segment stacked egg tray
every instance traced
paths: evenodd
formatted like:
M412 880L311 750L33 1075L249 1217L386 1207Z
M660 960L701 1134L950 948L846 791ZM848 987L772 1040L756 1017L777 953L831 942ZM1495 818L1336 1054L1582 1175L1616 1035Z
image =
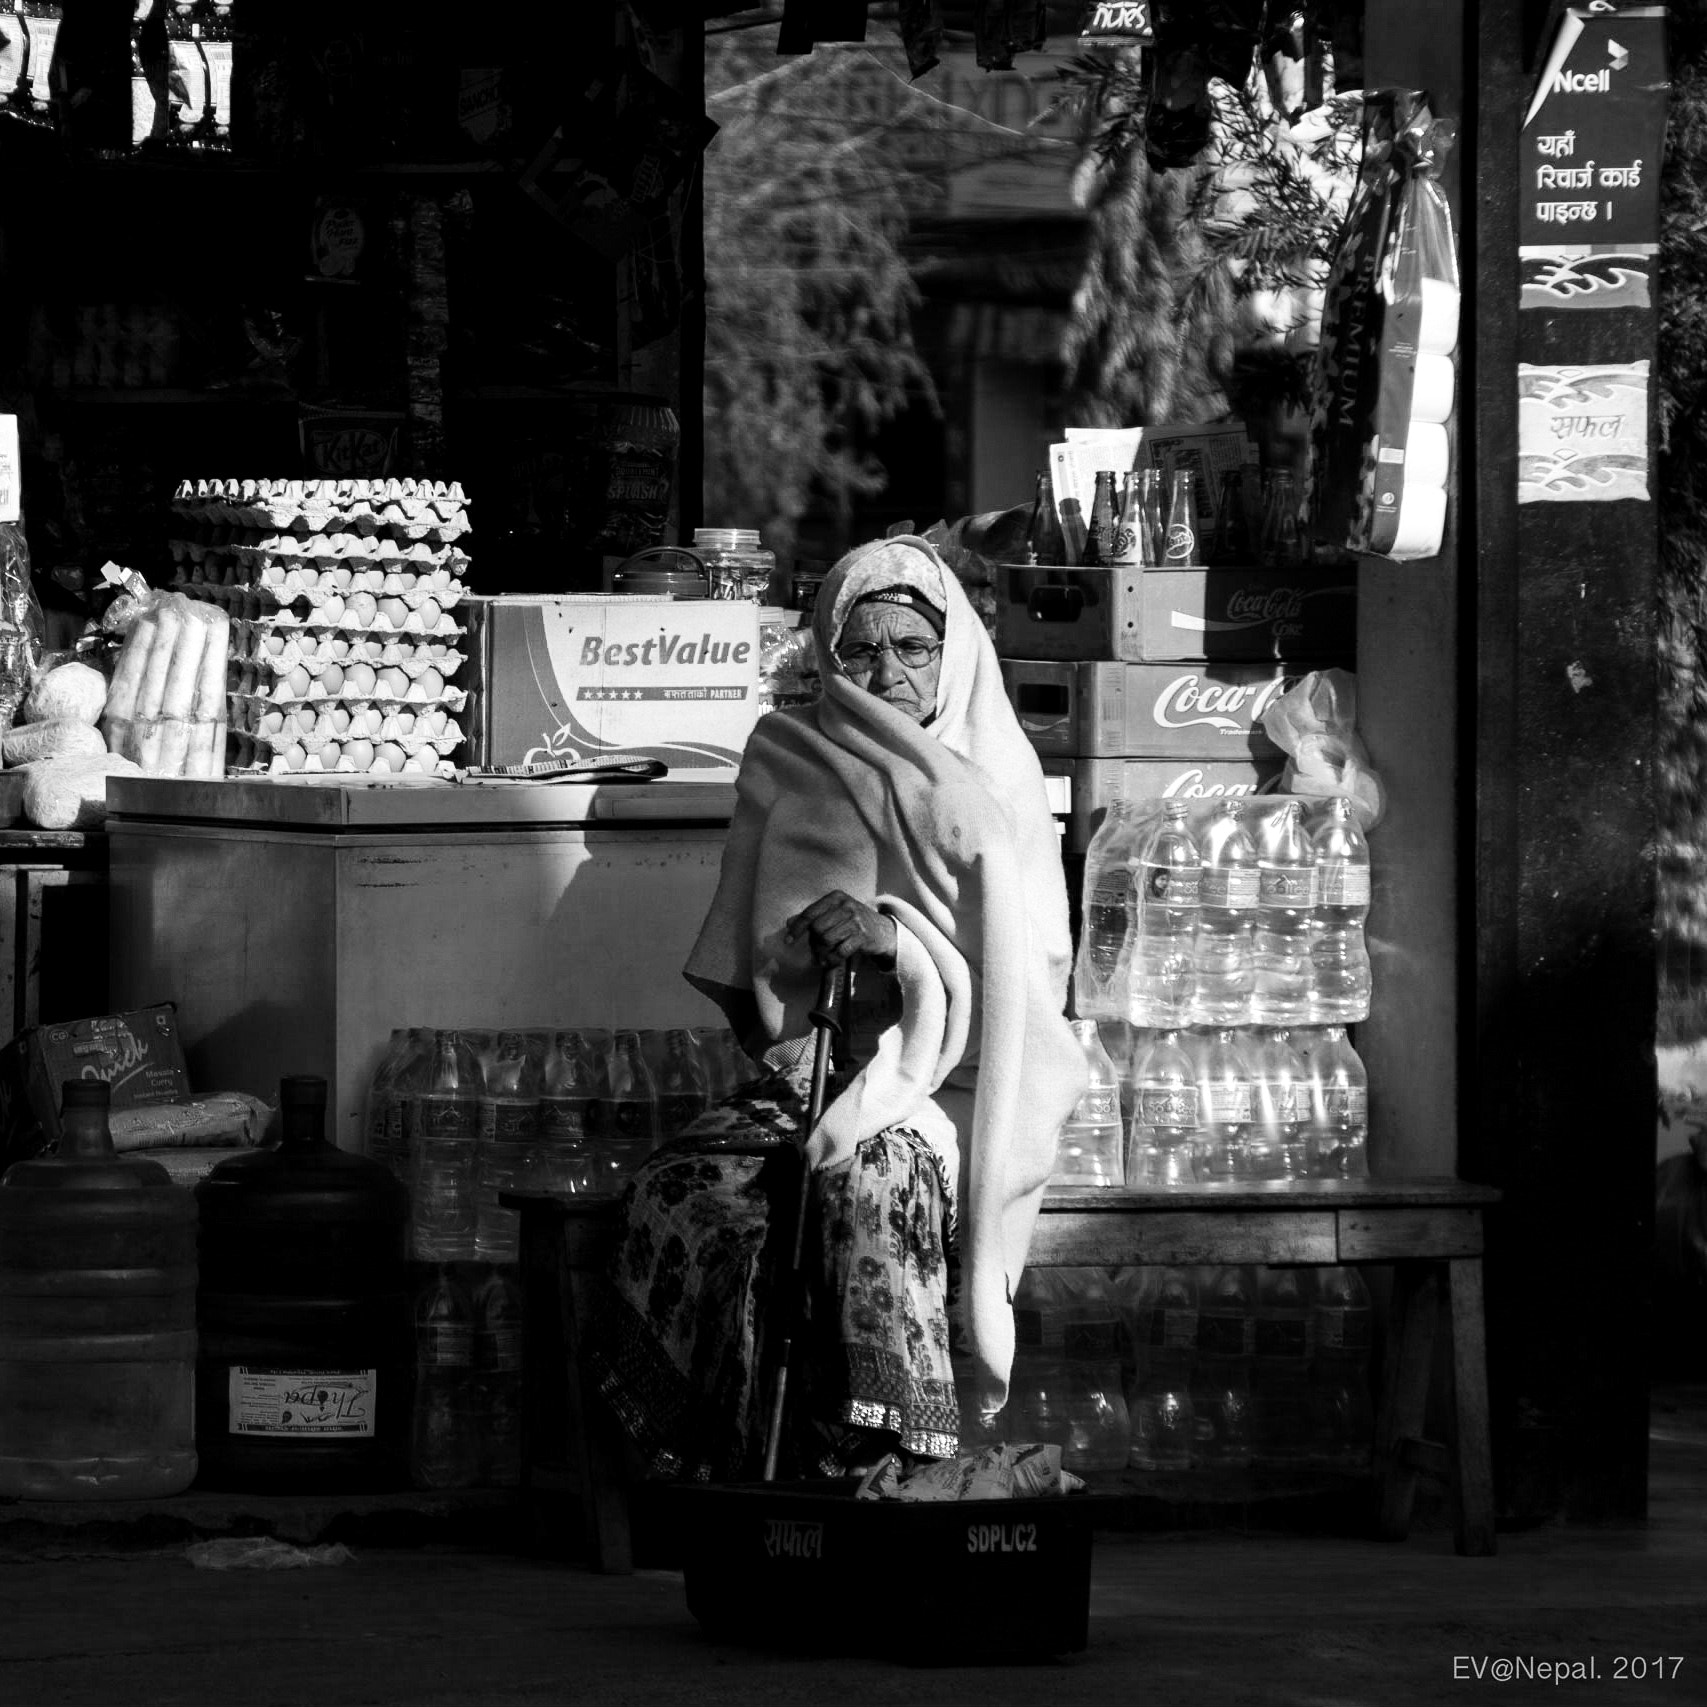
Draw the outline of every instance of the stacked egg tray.
M448 775L464 734L456 719L468 696L450 680L466 662L454 609L465 594L467 506L459 484L405 481L250 481L185 481L174 497L175 536L171 543L177 590L221 604L231 614L230 769L249 774L403 772Z

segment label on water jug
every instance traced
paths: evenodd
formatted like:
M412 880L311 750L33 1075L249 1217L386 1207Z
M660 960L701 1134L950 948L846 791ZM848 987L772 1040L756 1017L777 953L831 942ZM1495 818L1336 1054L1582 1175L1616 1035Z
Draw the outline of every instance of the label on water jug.
M1371 895L1371 875L1369 866L1346 864L1331 864L1319 868L1319 905L1326 907L1360 907L1369 905Z
M539 1106L540 1131L547 1141L556 1144L576 1143L596 1134L598 1127L598 1104L591 1097L550 1097L542 1100Z
M1202 869L1200 884L1200 905L1206 908L1236 911L1256 908L1259 901L1260 875L1256 868L1248 866L1211 866Z
M417 1099L416 1136L423 1140L466 1140L472 1143L477 1140L479 1125L479 1105L472 1099L426 1094Z
M1202 885L1202 868L1196 865L1181 867L1146 862L1141 868L1141 893L1145 899L1177 909L1195 908L1199 905Z
M1120 1119L1119 1092L1118 1087L1095 1087L1083 1095L1072 1117L1073 1124L1104 1126L1118 1123Z
M1323 1113L1328 1123L1345 1126L1359 1126L1368 1123L1368 1087L1357 1085L1328 1085L1320 1088L1320 1096Z
M1315 1335L1318 1348L1324 1352L1357 1355L1368 1353L1371 1341L1371 1312L1366 1308L1347 1309L1336 1306L1320 1307L1315 1311Z
M1314 867L1287 867L1263 864L1259 873L1259 906L1294 909L1313 909L1317 903L1317 875Z
M1137 1093L1137 1125L1166 1129L1195 1128L1198 1124L1198 1091L1196 1086L1179 1086L1157 1087L1143 1086Z
M261 1369L233 1366L228 1373L228 1431L233 1434L278 1437L372 1437L374 1432L377 1369L329 1371Z
M1206 1110L1207 1123L1220 1127L1230 1127L1249 1123L1253 1117L1253 1100L1250 1086L1246 1083L1213 1082L1207 1087Z

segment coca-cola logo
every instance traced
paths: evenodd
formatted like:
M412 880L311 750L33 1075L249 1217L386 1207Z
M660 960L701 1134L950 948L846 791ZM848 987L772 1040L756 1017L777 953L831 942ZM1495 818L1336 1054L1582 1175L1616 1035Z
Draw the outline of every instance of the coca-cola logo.
M1261 784L1255 781L1233 782L1209 782L1202 768L1194 768L1183 771L1170 781L1163 791L1163 798L1215 798L1253 795L1261 791Z
M1269 705L1283 693L1288 683L1282 678L1245 684L1216 682L1192 673L1175 678L1166 685L1155 701L1152 718L1158 727L1177 729L1205 725L1236 733L1253 728Z
M1235 592L1227 602L1228 619L1239 623L1254 624L1297 619L1302 616L1305 599L1311 595L1302 589L1289 587L1277 587L1269 590L1252 589Z

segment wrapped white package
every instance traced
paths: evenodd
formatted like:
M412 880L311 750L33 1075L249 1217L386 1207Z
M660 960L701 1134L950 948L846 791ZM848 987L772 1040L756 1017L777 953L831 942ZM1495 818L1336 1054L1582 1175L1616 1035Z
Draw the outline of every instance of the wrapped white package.
M94 759L106 753L107 747L98 729L87 722L72 717L61 717L49 721L19 725L0 736L0 752L6 766L20 766L51 759Z
M142 775L136 763L119 755L107 753L98 759L44 759L25 768L23 812L28 822L46 829L80 829L98 827L106 818L106 780L109 775Z
M100 671L85 663L71 661L45 671L36 681L21 707L20 722L34 724L60 719L68 719L94 726L100 721L107 697L107 681Z

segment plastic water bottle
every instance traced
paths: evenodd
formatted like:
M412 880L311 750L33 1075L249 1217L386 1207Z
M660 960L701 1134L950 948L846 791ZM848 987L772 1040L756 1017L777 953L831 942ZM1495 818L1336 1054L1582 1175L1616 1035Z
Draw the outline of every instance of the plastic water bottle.
M1374 1426L1370 1379L1372 1309L1368 1289L1356 1268L1334 1267L1318 1271L1312 1317L1313 1358L1311 1375L1310 1456L1318 1461L1351 1471L1366 1470L1371 1462Z
M665 1032L660 1060L655 1072L658 1127L661 1141L669 1141L687 1129L709 1106L712 1099L707 1072L692 1034L687 1028L674 1028Z
M479 1480L482 1485L498 1487L516 1486L520 1481L522 1449L523 1305L514 1269L505 1265L492 1267L479 1282L473 1297L473 1380Z
M1225 800L1201 831L1198 843L1201 862L1200 910L1194 949L1195 971L1193 1014L1200 1023L1234 1027L1249 1022L1253 989L1252 930L1260 883L1256 851L1244 820L1244 802L1236 798Z
M411 1135L411 1254L418 1259L437 1263L474 1258L477 1221L475 1182L482 1076L477 1057L460 1031L436 1031L431 1064L423 1070L421 1087L409 1098L414 1111Z
M364 1113L364 1152L370 1159L383 1163L398 1177L407 1178L407 1154L401 1143L402 1127L400 1099L396 1090L399 1073L412 1052L414 1034L405 1027L393 1030L371 1081Z
M604 1104L606 1116L602 1150L602 1191L617 1192L658 1144L658 1116L656 1088L643 1053L640 1033L632 1029L616 1032L610 1056L608 1094Z
M1089 1076L1087 1086L1061 1130L1050 1184L1069 1186L1118 1187L1124 1183L1119 1076L1102 1043L1095 1020L1080 1019L1069 1022L1084 1055Z
M1192 1380L1195 1431L1193 1464L1211 1471L1234 1471L1249 1468L1253 1457L1251 1374L1255 1348L1255 1276L1250 1268L1230 1266L1213 1269L1199 1285L1198 1345Z
M1088 1017L1126 1017L1131 946L1138 919L1130 858L1132 826L1130 804L1121 799L1112 803L1087 852L1088 885L1085 912L1085 953L1083 959L1092 988L1080 993L1079 1012Z
M1252 937L1254 982L1251 1018L1260 1025L1286 1025L1303 1022L1311 1012L1312 944L1317 912L1317 869L1311 844L1305 833L1301 806L1289 800L1268 815L1258 837L1259 890Z
M1006 1437L1015 1443L1050 1442L1065 1448L1071 1425L1067 1396L1068 1382L1065 1364L1064 1323L1068 1270L1028 1269L1023 1272L1013 1297L1015 1349L1006 1414Z
M1264 1028L1255 1033L1248 1054L1252 1093L1252 1119L1246 1135L1243 1178L1268 1181L1283 1181L1306 1177L1304 1131L1308 1110L1308 1088L1304 1066L1284 1029Z
M726 1027L692 1027L692 1034L707 1074L710 1098L713 1104L720 1103L755 1075L736 1043L732 1031Z
M1260 1270L1257 1302L1255 1355L1259 1456L1277 1466L1296 1466L1310 1456L1311 1366L1311 1277L1309 1269L1270 1266Z
M441 1266L434 1272L417 1300L415 1313L416 1385L411 1434L411 1475L417 1487L442 1489L472 1486L478 1477L478 1450L471 1388L474 1351L474 1319L470 1298L451 1269Z
M1246 1175L1245 1148L1253 1111L1251 1072L1240 1035L1231 1028L1223 1027L1195 1036L1193 1053L1197 1075L1199 1125L1193 1148L1194 1174L1200 1183L1230 1182Z
M1154 1027L1180 1026L1189 1022L1195 979L1195 949L1202 871L1198 849L1187 825L1188 802L1171 800L1165 804L1163 819L1144 847L1137 868L1136 894L1138 909L1137 929L1131 956L1129 1016L1133 1024Z
M1200 1128L1198 1076L1178 1030L1163 1030L1135 1055L1132 1072L1134 1110L1129 1131L1126 1154L1126 1177L1128 1184L1160 1187L1189 1186L1195 1182L1194 1149Z
M1335 796L1310 838L1317 877L1317 898L1311 952L1313 974L1311 1017L1319 1022L1346 1023L1367 1018L1370 1009L1372 976L1364 929L1371 897L1370 851L1347 798Z
M1190 1387L1198 1333L1198 1292L1195 1274L1187 1268L1146 1269L1138 1300L1135 1329L1136 1378L1129 1403L1132 1431L1129 1463L1136 1468L1152 1471L1183 1471L1191 1466L1194 1448L1195 1416Z
M535 1171L547 1190L566 1195L586 1195L603 1188L599 1150L604 1122L604 1102L609 1090L604 1050L593 1048L586 1033L560 1030L552 1035L544 1063L537 1126L538 1161Z
M1062 1335L1067 1387L1068 1424L1062 1465L1078 1474L1123 1469L1129 1457L1131 1430L1120 1364L1120 1310L1104 1275L1095 1268L1063 1271L1069 1277L1063 1305Z
M1303 1138L1305 1175L1314 1178L1367 1178L1368 1094L1367 1071L1341 1025L1328 1025L1308 1034L1304 1061L1307 1108Z
M511 1264L518 1259L519 1217L516 1211L502 1207L499 1193L528 1187L537 1141L542 1066L525 1031L500 1032L485 1063L478 1115L479 1131L476 1191L477 1216L475 1249L478 1260Z

